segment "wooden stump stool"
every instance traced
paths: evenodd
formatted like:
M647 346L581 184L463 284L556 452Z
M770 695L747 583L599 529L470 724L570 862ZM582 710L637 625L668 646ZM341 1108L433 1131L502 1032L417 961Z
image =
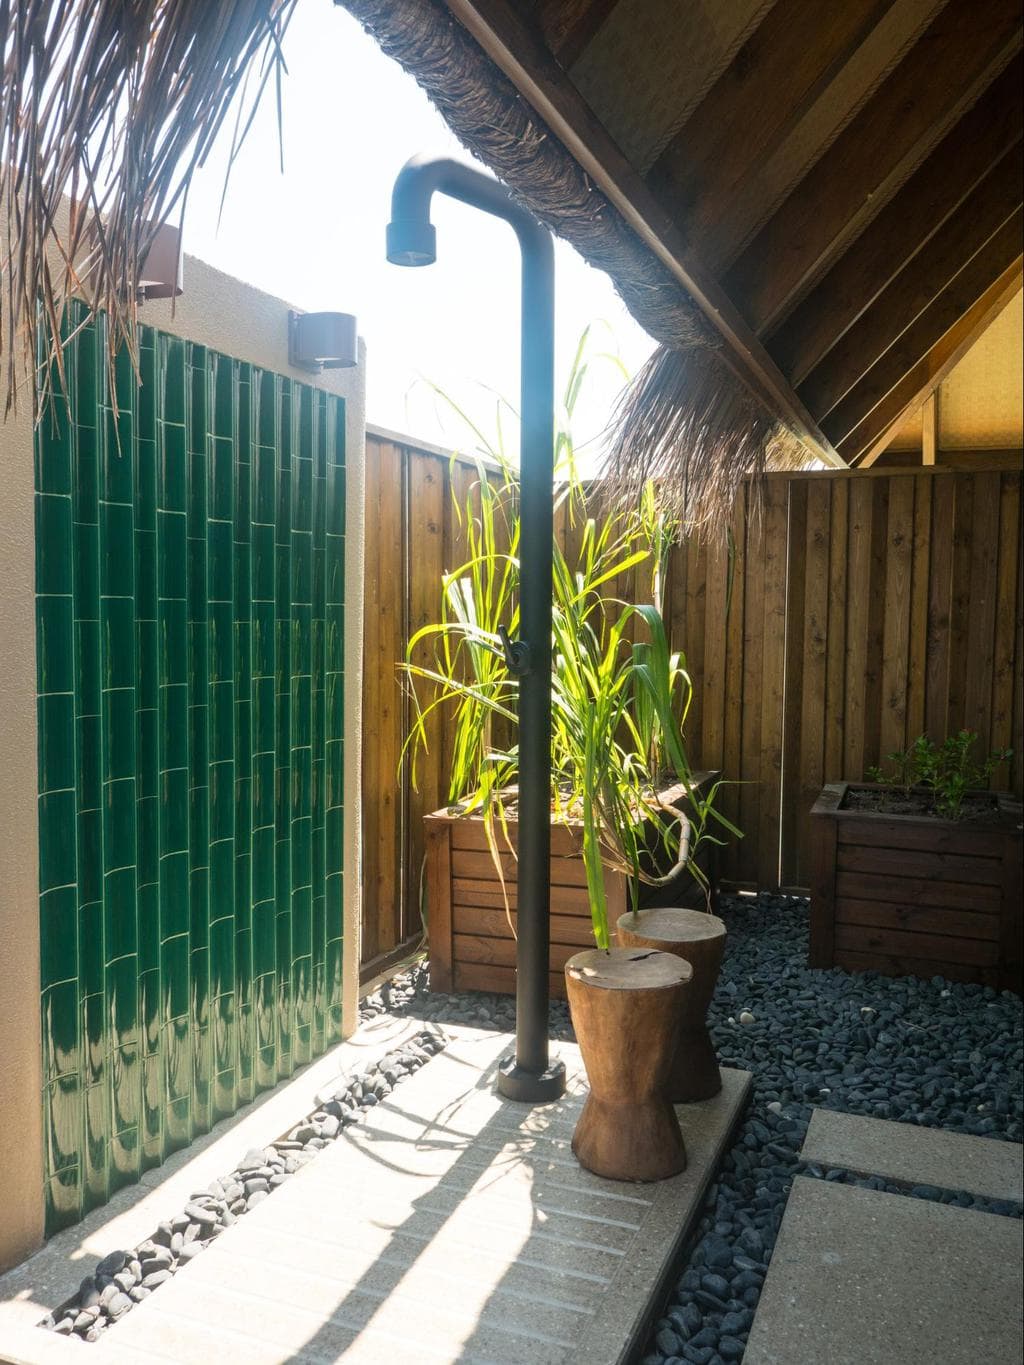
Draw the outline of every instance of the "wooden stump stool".
M692 973L687 963L675 956L647 949L614 948L606 952L594 948L576 954L566 963L565 974L572 1019L591 1089L575 1131L571 1146L581 1165L599 1175L616 1180L651 1181L667 1178L686 1168L686 1153L678 1121L665 1093L672 1066L681 1013Z
M624 914L617 920L618 940L623 947L648 947L673 954L689 962L693 970L693 980L684 1002L677 1049L669 1081L669 1097L674 1104L705 1100L720 1092L722 1084L717 1058L707 1029L706 1014L717 983L725 945L726 927L720 918L699 910L664 907Z

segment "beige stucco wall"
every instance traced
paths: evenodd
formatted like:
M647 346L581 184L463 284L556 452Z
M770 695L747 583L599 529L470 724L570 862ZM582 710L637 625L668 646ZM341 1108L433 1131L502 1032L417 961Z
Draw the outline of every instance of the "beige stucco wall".
M0 1132L5 1152L4 1206L0 1224L0 1270L19 1261L41 1243L43 1232L43 1145L41 1092L35 662L33 434L26 400L17 416L0 423ZM312 376L287 364L287 303L186 256L182 298L144 304L140 321L343 396L346 401L346 718L345 773L344 1026L346 1035L355 1028L358 996L360 909L360 797L361 675L365 395L365 347L360 340L359 367Z
M31 422L24 403L18 415L0 423L0 1134L6 1153L4 1212L0 1220L0 1269L16 1262L41 1242L43 1230L42 1109L38 880L33 440Z

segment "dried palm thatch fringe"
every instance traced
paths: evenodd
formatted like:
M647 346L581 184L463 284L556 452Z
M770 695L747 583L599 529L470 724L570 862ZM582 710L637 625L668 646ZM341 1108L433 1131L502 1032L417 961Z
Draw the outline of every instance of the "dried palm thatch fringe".
M359 20L384 51L414 77L467 149L493 170L538 219L574 246L590 264L608 273L632 316L662 345L625 393L609 433L604 473L613 496L635 499L649 476L661 479L677 516L701 535L717 534L728 522L737 488L745 475L758 475L778 460L799 461L799 447L722 359L718 337L681 285L652 253L525 100L439 0L335 0Z
M60 337L67 301L74 292L108 313L110 350L127 343L134 360L138 271L160 223L183 214L190 177L203 162L237 95L239 99L231 161L248 129L255 106L271 75L281 78L280 40L297 0L0 0L0 220L0 353L5 365L6 409L11 410L23 373L31 376L39 410L56 377L63 386ZM70 221L61 224L62 200L71 201Z
M752 511L759 512L763 476L771 470L800 467L807 458L798 440L779 426L749 392L734 382L723 384L719 355L701 348L675 349L661 346L644 365L622 397L615 412L602 470L604 494L632 506L639 502L646 482L653 481L666 505L678 510L684 533L702 540L726 537L739 490L746 478L753 477Z

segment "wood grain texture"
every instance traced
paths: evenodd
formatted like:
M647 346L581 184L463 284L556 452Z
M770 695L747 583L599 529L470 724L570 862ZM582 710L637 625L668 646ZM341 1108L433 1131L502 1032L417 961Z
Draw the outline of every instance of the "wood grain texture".
M699 727L686 727L691 762L722 767L721 807L746 834L721 851L719 874L726 883L805 886L811 881L812 836L807 811L822 783L860 777L901 732L908 742L923 730L940 739L970 717L986 719L978 750L1021 744L1021 475L1014 471L947 472L939 466L927 470L801 473L768 477L769 500L759 518L751 489L744 488L728 547L676 547L669 560L666 608L672 647L684 650L695 690L702 694ZM449 567L461 551L444 505L449 495L446 457L409 447L409 503L399 541L421 520L404 585L400 573L367 586L372 592L408 593L408 605L391 604L390 616L414 626L439 608L439 562ZM461 910L493 918L465 921L465 932L484 935L483 924L504 917L505 899L480 827L461 821L444 844L448 893L440 897L428 858L425 901L432 932ZM380 897L376 887L404 884L402 916L390 928L397 947L420 926L419 852L412 817L394 859L405 859L404 867L379 870L377 861L391 846L372 810L364 853L368 887L363 961L381 960L380 934L372 919L385 904L395 914L394 892ZM419 774L419 798L395 779L394 752L401 738L382 729L376 694L364 728L364 783L391 782L393 800L412 802L447 787L443 739ZM589 933L589 906L582 869L567 857L552 866L569 914ZM949 903L942 884L906 877L904 892L922 904ZM1022 766L1017 756L995 781L1020 793ZM368 620L372 657L383 661L379 613ZM505 853L506 891L515 910L515 863ZM555 829L554 852L573 853L572 833ZM450 846L476 860L450 871ZM885 900L886 886L871 887L853 895ZM464 492L477 476L469 469L456 475ZM397 500L402 480L388 485ZM580 534L563 523L560 535ZM439 483L427 476L431 460Z
M779 366L796 386L801 382L967 197L1002 156L1019 145L1024 129L1024 63L1018 56L958 123L778 328L771 332L768 347Z
M862 228L893 189L951 127L1008 62L1020 45L1020 13L1004 0L951 0L750 244L722 279L727 292L739 305L755 332L761 333L783 314L788 304Z
M903 333L1014 214L1024 200L1024 175L1018 146L1000 160L953 214L942 225L800 384L798 392L819 421L826 416Z
M728 224L728 208L752 169L771 157L889 8L892 0L852 0L840 5L823 5L817 0L778 0L656 161L646 181L686 235L710 261L713 251L729 252L728 243L712 244L705 239Z
M1009 271L1014 271L1021 254L1022 214L1019 208L935 297L898 338L870 367L828 414L822 427L840 447L861 449L861 439L855 436L859 425L880 405L932 350Z
M1022 259L1019 252L1005 269L962 313L957 311L975 287L964 288L964 271L906 333L899 343L905 351L918 349L923 329L934 333L936 320L941 327L943 315L950 325L930 346L922 358L906 370L902 369L903 360L893 354L882 357L866 380L877 391L891 384L880 399L858 388L850 396L851 407L847 410L845 399L834 415L837 427L845 424L856 406L868 411L839 444L852 465L868 465L880 450L886 449L898 424L918 410L1019 291L1022 277ZM1014 230L1012 223L987 245L999 254L1005 251ZM974 285L981 284L987 271L979 268L977 258L964 269L970 269Z
M684 288L713 329L724 338L722 356L731 371L831 468L842 464L820 436L793 391L718 280L694 256L670 214L666 213L549 50L538 28L509 0L447 0L448 8L510 80L660 262Z

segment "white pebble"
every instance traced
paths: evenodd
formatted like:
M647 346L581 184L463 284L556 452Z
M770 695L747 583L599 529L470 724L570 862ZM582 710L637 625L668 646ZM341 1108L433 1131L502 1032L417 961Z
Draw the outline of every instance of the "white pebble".
M743 1025L750 1025L756 1022L754 1014L746 1010L741 1012L739 1018L739 1022Z
M862 1015L873 1015L875 1012L874 1008L870 1006L863 1006L860 1011Z
M766 1106L768 1111L777 1114L781 1114L783 1111L783 1106L781 1102L777 1101L771 1101Z

